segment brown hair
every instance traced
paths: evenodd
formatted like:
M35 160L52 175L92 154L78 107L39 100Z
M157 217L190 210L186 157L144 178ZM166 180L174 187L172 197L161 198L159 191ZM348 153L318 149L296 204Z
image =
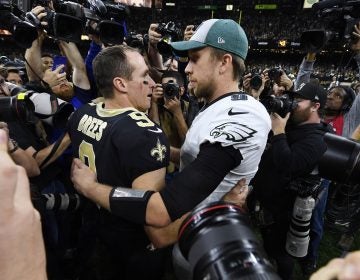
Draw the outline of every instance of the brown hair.
M113 46L104 49L96 56L93 62L93 69L95 81L100 94L105 98L111 98L114 96L113 89L113 79L116 77L121 77L126 79L131 80L134 68L127 59L126 52L139 52L135 49L127 46Z

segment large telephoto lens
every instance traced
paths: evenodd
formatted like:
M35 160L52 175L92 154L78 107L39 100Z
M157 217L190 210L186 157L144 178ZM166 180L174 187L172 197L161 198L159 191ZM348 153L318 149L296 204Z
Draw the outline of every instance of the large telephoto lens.
M319 172L322 177L339 183L356 184L360 184L360 144L354 140L339 136L329 133L325 133L324 139L327 145L327 149L318 164Z
M182 254L189 263L191 267L194 279L281 279L275 272L262 247L260 242L250 227L250 222L248 217L241 208L233 204L222 202L215 202L195 209L185 220L179 230L179 247Z

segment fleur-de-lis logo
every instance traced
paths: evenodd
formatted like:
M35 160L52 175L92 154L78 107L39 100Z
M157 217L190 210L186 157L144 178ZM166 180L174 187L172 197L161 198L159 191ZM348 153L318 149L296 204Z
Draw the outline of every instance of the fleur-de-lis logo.
M158 137L156 146L152 149L150 153L151 155L152 156L156 158L156 160L162 162L165 158L166 150L167 150L165 145L162 145Z

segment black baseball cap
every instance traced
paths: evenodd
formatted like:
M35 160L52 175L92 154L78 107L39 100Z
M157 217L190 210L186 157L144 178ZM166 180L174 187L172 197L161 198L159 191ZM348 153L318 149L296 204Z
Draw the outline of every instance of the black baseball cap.
M298 96L304 99L311 100L311 101L320 103L320 108L324 108L327 98L327 93L323 87L316 83L311 82L307 83L302 83L296 91L292 91L288 93L294 97Z

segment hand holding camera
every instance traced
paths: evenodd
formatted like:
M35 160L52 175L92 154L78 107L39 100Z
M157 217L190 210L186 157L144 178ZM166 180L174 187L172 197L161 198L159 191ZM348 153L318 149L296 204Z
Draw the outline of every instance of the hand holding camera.
M287 113L285 117L282 117L278 114L274 112L273 112L270 117L271 117L272 130L274 135L276 135L285 133L285 128L288 120L290 116L290 112Z
M148 32L149 40L149 44L154 47L156 47L157 43L159 42L162 37L162 35L156 31L159 25L160 24L154 23L152 23L149 28Z
M159 99L160 101L163 97L163 89L161 84L156 84L154 88L153 87L152 95L151 99L152 103L159 103Z
M165 102L164 107L172 113L174 114L172 115L181 114L182 114L181 107L180 99L179 98L175 96L175 97L170 99L166 98L164 100Z
M287 76L285 72L282 72L282 74L279 78L278 82L277 82L279 86L284 86L285 90L290 90L293 86L293 81Z
M39 6L37 6L33 8L30 13L27 13L26 16L30 21L34 23L36 27L40 28L41 27L45 28L48 24L48 22L46 20L47 13L45 7Z
M264 89L265 83L266 80L264 75L262 74L253 73L249 73L245 75L243 79L243 86L245 91L252 96L257 99L258 99L261 93Z

